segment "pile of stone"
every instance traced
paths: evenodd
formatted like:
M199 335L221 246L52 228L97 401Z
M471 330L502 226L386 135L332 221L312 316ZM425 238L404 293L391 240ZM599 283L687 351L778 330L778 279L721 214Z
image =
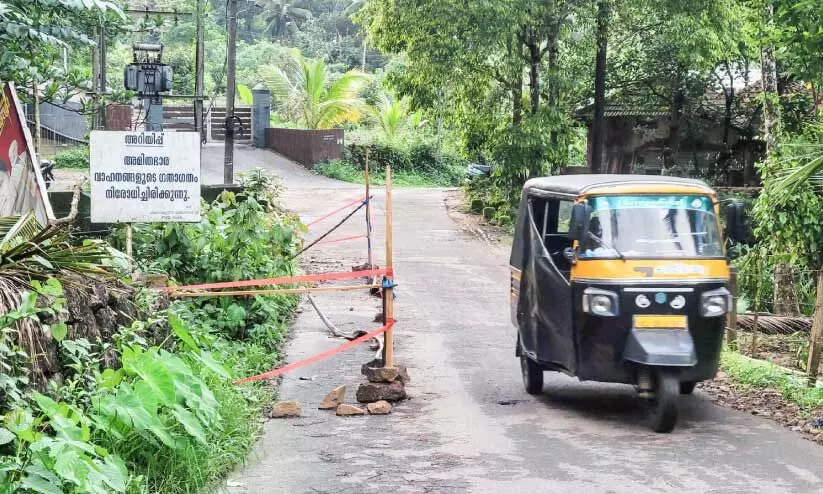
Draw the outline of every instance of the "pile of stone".
M345 397L346 389L345 385L338 386L325 396L317 407L322 410L334 410L337 416L385 415L391 412L394 403L407 399L405 384L410 380L405 366L399 365L392 367L382 367L380 361L373 361L361 366L361 372L369 381L360 385L356 393L356 398L358 402L365 405L365 409L359 406L345 403ZM302 410L300 403L293 401L279 401L273 405L271 412L271 418L285 418L301 416Z

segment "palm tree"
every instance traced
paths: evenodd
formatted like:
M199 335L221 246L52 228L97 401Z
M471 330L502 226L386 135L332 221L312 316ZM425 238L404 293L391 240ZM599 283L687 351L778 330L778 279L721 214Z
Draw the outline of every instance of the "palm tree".
M284 113L309 129L327 128L349 122L359 121L365 109L365 104L358 94L370 77L361 71L351 70L333 80L327 72L325 62L321 59L308 59L302 56L298 50L293 50L291 59L284 66L271 69L261 68L265 81L273 91Z
M264 32L270 36L276 38L282 38L288 35L296 35L299 31L299 25L312 17L311 11L303 8L296 7L291 3L281 0L269 0L263 8L263 13L265 17L266 25Z
M789 168L782 179L775 187L774 192L790 192L803 183L807 183L818 189L823 189L823 124L815 124L810 126L809 135L821 136L816 142L812 140L797 144L786 145L792 156L792 161L804 163L802 165Z
M378 122L385 136L389 141L393 141L399 132L405 128L418 126L421 122L421 115L417 112L410 112L408 98L398 99L394 99L389 95L384 93L381 97L373 111L374 116Z

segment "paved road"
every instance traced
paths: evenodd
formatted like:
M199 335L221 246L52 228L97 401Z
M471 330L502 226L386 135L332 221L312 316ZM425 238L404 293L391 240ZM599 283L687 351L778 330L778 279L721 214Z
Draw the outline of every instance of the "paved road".
M764 419L718 407L701 393L682 398L681 421L672 435L650 433L642 419L642 405L628 386L581 383L561 375L547 374L543 396L526 395L520 379L518 361L514 358L515 332L508 320L507 249L471 236L450 217L444 205L445 191L407 189L395 191L395 263L398 281L397 360L407 363L413 381L408 388L411 398L387 417L341 418L314 408L326 392L340 384L348 384L348 400L353 401L361 364L372 357L364 346L284 377L280 397L302 401L305 417L295 420L272 420L266 424L264 437L245 468L227 482L230 493L369 493L373 492L492 493L536 492L591 493L725 492L802 493L823 492L823 449ZM287 205L309 220L359 194L354 186L315 176L271 152L240 149L238 161L260 164L281 174L288 188ZM317 299L330 318L345 329L370 328L379 302L361 294L318 295ZM307 308L296 320L286 354L291 362L341 343L329 337L315 314ZM361 241L320 246L306 262L314 271L342 269L364 261L365 251ZM221 156L206 155L206 176L220 177ZM361 220L342 229L340 235L362 232Z

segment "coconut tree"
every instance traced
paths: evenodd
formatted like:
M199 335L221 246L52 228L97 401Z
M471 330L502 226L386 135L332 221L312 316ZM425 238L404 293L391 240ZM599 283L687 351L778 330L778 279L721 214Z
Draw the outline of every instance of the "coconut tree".
M373 110L373 114L385 136L389 141L393 141L401 130L408 128L413 128L421 125L421 115L417 112L410 112L408 98L398 99L393 98L388 94L383 93Z
M365 104L359 94L369 79L368 75L360 71L352 70L333 78L328 72L325 63L322 59L309 59L302 56L299 51L294 50L290 59L281 67L261 68L265 81L272 89L280 105L280 110L289 117L310 129L328 128L345 123L359 121L366 108Z
M264 32L274 38L281 38L291 35L295 35L299 30L299 25L312 17L311 11L303 8L297 7L292 3L281 0L268 0L263 7L263 13L266 24Z

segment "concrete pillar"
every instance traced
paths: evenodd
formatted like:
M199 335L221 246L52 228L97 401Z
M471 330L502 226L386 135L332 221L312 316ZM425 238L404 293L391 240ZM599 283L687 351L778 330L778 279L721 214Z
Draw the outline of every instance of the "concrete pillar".
M252 90L253 95L252 112L252 143L254 147L265 147L265 133L270 124L271 97L270 90L261 83L258 83Z

